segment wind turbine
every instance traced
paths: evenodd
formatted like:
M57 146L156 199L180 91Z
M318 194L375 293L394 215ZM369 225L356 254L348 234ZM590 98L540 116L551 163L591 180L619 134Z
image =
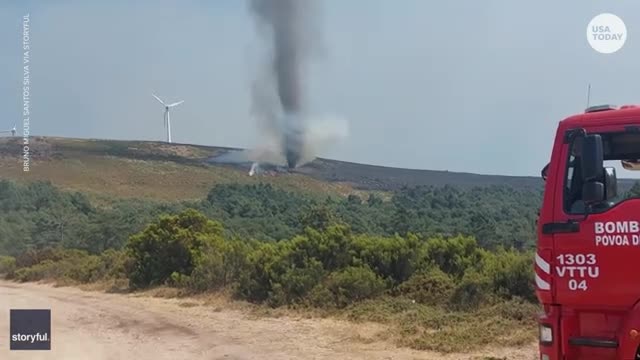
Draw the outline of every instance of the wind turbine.
M159 97L154 94L152 94L154 98L158 101L163 105L165 109L164 114L164 124L165 128L167 131L167 142L171 144L171 136L170 115L170 108L174 107L183 103L185 101L183 100L174 103L168 104L162 101Z
M0 131L0 133L11 133L11 136L15 136L17 130L16 129L16 124L14 124L14 127L10 130L8 130Z

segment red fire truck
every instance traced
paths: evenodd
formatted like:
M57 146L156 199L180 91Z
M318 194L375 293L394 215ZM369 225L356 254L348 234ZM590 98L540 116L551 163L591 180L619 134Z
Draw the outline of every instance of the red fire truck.
M617 191L617 174L625 173L620 178L634 178L640 171L640 107L603 105L588 108L584 113L569 117L559 123L549 164L541 171L545 184L543 201L538 222L538 241L535 259L535 274L536 294L545 311L539 316L540 360L571 360L640 359L640 265L640 221L640 198L629 197Z

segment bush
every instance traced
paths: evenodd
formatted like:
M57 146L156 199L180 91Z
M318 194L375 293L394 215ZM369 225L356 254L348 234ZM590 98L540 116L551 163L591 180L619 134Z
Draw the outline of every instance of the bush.
M171 286L181 288L187 287L191 286L191 282L192 280L190 276L182 274L177 272L173 272L167 280L166 283Z
M53 279L56 278L61 278L65 271L61 266L52 260L47 259L39 263L29 267L20 268L15 271L15 279L22 282L44 280L42 279L49 278Z
M47 248L35 249L29 249L19 255L16 259L16 264L17 268L23 268L30 267L34 265L38 264L46 260L51 260L55 262L72 256L78 254L78 250L74 250L68 249L45 247Z
M122 279L126 278L127 272L127 268L131 266L132 258L128 256L127 251L119 250L109 249L100 254L100 265L94 275L95 279Z
M16 267L16 260L14 257L8 256L0 256L0 275L9 275L13 273L15 271Z
M304 297L315 287L320 283L325 274L322 264L317 260L312 258L306 260L301 267L295 267L287 269L284 273L279 276L275 276L275 285L279 285L278 290L282 293L276 293L274 288L273 299L270 299L270 304L273 306L296 303Z
M329 260L323 257L323 242L314 242L302 235L289 241L285 241L275 244L262 244L249 254L247 264L243 265L245 269L240 277L236 295L244 299L255 302L262 302L266 300L272 306L277 306L299 302L325 277L326 271L321 259Z
M438 305L445 304L453 294L455 288L455 284L452 278L438 268L433 268L430 270L417 273L412 276L405 282L400 285L398 289L399 293L416 301L416 302L431 305Z
M250 253L247 260L248 264L247 269L241 276L239 281L239 285L236 290L236 296L243 299L253 302L262 302L266 300L272 291L272 269L281 257L282 247L277 244L267 243L263 243Z
M455 310L462 310L467 311L476 309L481 305L488 302L491 300L490 287L490 280L484 275L476 271L472 270L465 273L462 279L453 292L450 302L450 307Z
M174 272L186 275L190 275L196 265L196 261L204 256L203 252L207 245L216 241L221 237L223 231L221 224L210 220L195 210L189 209L176 216L163 216L158 220L150 225L142 232L131 237L127 245L128 252L133 259L128 275L132 287L138 288L165 283Z
M207 250L200 259L198 259L195 267L191 273L191 276L174 272L172 276L180 275L184 278L190 279L182 285L184 285L195 291L202 291L219 289L224 286L224 281L225 277L224 270L224 255L219 250Z
M257 248L259 243L252 241L248 241L236 239L233 239L225 242L223 262L224 266L223 286L231 286L236 289L242 277L245 276L249 269L249 254Z
M323 231L319 231L309 228L307 228L303 236L298 236L287 242L287 250L292 261L297 262L307 258L314 258L320 262L325 270L330 271L343 268L349 265L352 259L350 252L353 242L353 238L349 226L339 225L332 225Z
M19 281L59 280L67 282L86 283L92 282L108 278L115 278L112 273L116 268L113 262L104 262L105 259L109 259L115 253L106 253L102 256L90 255L87 252L79 250L56 250L47 254L56 254L31 266L18 268L14 274L14 278Z
M321 262L313 258L296 259L285 244L281 244L271 247L266 247L261 251L252 266L252 272L248 275L248 280L242 288L249 293L248 300L266 301L270 306L275 307L299 302L325 277L325 272Z
M521 253L511 250L510 251L500 250L499 252L486 256L486 273L491 280L493 293L506 299L517 298L523 298L532 302L536 302L535 291L533 284L533 257L531 253Z
M429 239L426 246L426 256L425 260L428 264L435 265L446 273L459 279L463 276L468 269L473 267L481 262L483 255L475 239L468 237L460 236L448 239L440 238Z
M327 287L334 295L337 307L344 307L354 302L373 297L382 293L385 289L385 281L377 275L369 267L347 267L346 269L330 274L327 280Z
M367 266L374 270L378 275L393 282L394 284L398 284L408 279L415 270L418 265L421 249L421 244L416 236L410 234L405 238L398 236L382 238L384 237L359 236L355 238L353 246L355 255L359 263Z
M220 238L208 243L203 251L201 256L196 259L196 264L187 286L192 290L197 291L216 290L230 286L236 289L241 278L248 270L249 266L248 257L254 243L236 240L226 241Z
M73 259L67 259L53 264L58 266L62 265L63 273L61 278L67 278L82 283L87 283L101 279L103 274L99 273L102 266L101 260L99 256L85 254L84 256L81 255Z
M324 284L318 284L310 291L307 297L307 301L309 305L320 308L330 308L336 306L336 300L333 292L328 289Z

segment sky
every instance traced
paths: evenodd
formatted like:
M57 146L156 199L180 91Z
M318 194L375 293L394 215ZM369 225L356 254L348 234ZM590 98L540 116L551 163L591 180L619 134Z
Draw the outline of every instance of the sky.
M591 103L640 104L640 4L636 1L528 1L320 0L318 53L305 74L305 92L310 114L339 116L349 121L349 137L320 151L318 156L348 161L398 167L512 175L535 175L548 162L558 120L585 110L588 83L592 86ZM244 0L142 0L138 1L6 0L0 2L0 128L21 127L22 95L22 16L30 14L31 68L31 134L68 137L163 140L162 108L150 94L154 92L168 101L186 100L171 113L173 142L252 148L260 141L260 130L251 112L251 85L262 58L254 21ZM615 13L627 24L627 40L623 48L614 54L600 54L590 47L586 38L587 25L595 15L605 12Z

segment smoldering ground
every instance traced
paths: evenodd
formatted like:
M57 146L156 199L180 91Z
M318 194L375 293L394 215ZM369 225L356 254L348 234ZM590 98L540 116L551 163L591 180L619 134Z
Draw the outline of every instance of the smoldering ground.
M347 139L349 135L349 129L348 122L344 118L333 115L310 117L305 119L306 129L302 136L302 146L300 150L299 160L296 166L302 166L311 161L320 154L331 147L331 146ZM288 166L286 157L282 150L281 136L276 133L264 132L261 137L260 142L254 149L232 151L210 160L213 162L226 163L266 163L278 166Z

